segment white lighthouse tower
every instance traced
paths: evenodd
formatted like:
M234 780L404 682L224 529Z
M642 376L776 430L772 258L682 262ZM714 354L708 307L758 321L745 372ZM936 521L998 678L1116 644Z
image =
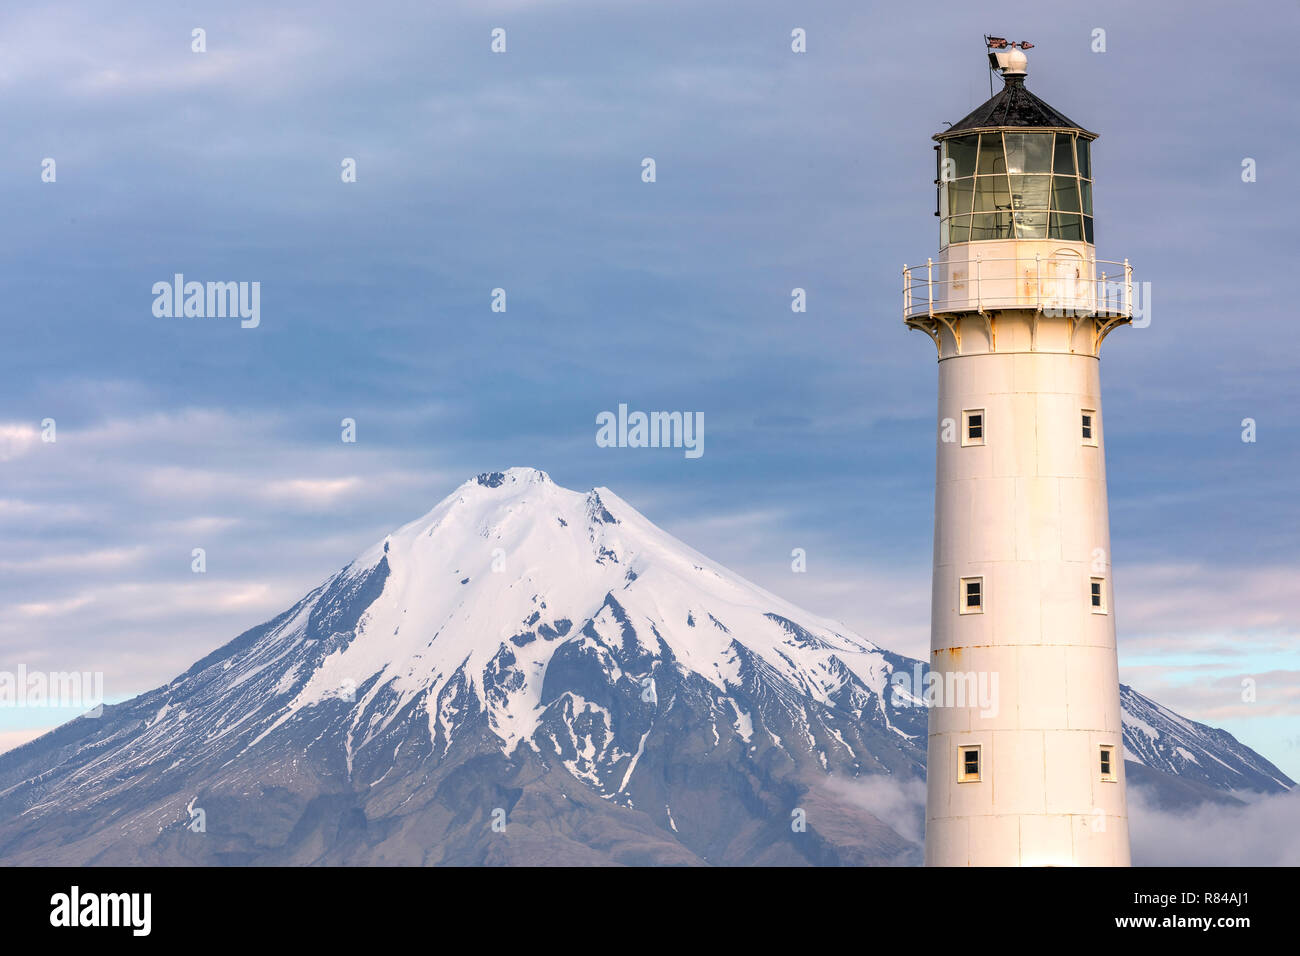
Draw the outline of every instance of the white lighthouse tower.
M929 714L926 865L1129 865L1129 856L1099 374L1099 348L1110 331L1132 319L1132 275L1128 264L1098 260L1095 256L1090 148L1096 137L1025 89L1026 45L990 37L991 58L1005 83L1000 93L937 136L940 242L938 257L904 271L904 320L929 334L937 346L939 394L930 672L943 682Z

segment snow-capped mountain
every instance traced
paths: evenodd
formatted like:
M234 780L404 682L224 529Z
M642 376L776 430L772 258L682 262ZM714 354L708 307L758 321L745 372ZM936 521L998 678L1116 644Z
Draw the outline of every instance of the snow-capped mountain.
M237 637L164 687L74 722L0 758L0 859L27 862L439 863L498 862L910 862L918 858L914 827L873 804L864 782L888 780L905 789L924 775L925 711L893 693L890 676L915 664L753 585L672 538L607 489L581 493L560 488L539 470L516 468L471 479L423 517L392 533L278 617ZM1125 739L1130 758L1151 767L1154 781L1169 773L1216 789L1280 790L1292 782L1225 733L1192 723L1125 688Z
M1294 783L1260 755L1240 743L1228 732L1182 717L1125 685L1120 684L1125 758L1145 767L1224 792L1247 791L1266 793L1290 789Z

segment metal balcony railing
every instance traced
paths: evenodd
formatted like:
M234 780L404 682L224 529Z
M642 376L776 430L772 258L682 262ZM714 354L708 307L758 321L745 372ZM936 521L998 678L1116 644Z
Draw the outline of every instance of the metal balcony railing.
M1126 259L1122 262L1084 258L1080 256L1037 256L1030 257L980 258L935 261L929 258L925 266L903 267L903 319L968 312L984 312L991 309L1030 309L1050 315L1132 318L1134 310L1132 267Z

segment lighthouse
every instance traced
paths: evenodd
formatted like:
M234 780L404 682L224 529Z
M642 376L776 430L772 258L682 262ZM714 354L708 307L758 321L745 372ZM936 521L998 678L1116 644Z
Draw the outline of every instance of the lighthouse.
M1091 150L1097 137L1026 89L1027 44L989 37L989 59L1004 84L994 97L936 136L938 255L904 270L903 321L929 335L938 350L938 406L931 637L925 861L934 866L1124 866L1130 863L1104 454L1105 424L1100 392L1099 355L1105 338L1133 318L1132 272L1127 262L1096 258Z

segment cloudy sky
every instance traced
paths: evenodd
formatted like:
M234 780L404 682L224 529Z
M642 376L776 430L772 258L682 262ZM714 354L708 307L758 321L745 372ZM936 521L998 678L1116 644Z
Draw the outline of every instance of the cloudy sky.
M102 670L111 701L157 686L236 633L272 616L392 528L422 514L473 473L532 464L569 488L608 486L681 539L773 590L892 649L923 656L928 638L936 370L932 344L900 323L900 267L936 253L931 136L989 96L981 34L1032 40L1029 88L1103 137L1094 149L1098 256L1131 261L1152 290L1152 325L1109 337L1103 361L1116 602L1124 680L1189 716L1225 727L1300 778L1300 452L1300 329L1290 312L1295 273L1295 6L1240 3L1227 24L1214 4L1101 2L1060 14L1026 2L971 5L821 3L506 2L417 4L59 3L8 6L0 16L0 196L5 212L0 397L0 669ZM618 406L704 412L706 453L597 447L595 415ZM151 287L173 277L261 282L261 323L155 317ZM0 747L64 719L60 711L0 708ZM791 313L793 287L807 289L808 312ZM790 52L793 28L807 30L807 54ZM807 573L791 572L791 549L807 550ZM193 548L206 549L207 574L191 573ZM357 442L340 441L341 419L356 419ZM506 29L507 53L489 51L495 27ZM507 312L491 311L492 289L506 289ZM643 158L656 160L657 182L641 181ZM1257 442L1242 442L1242 419L1256 420ZM355 159L357 182L341 182L343 159ZM192 52L193 29L206 30L206 53ZM1255 159L1257 182L1242 182L1244 159Z

